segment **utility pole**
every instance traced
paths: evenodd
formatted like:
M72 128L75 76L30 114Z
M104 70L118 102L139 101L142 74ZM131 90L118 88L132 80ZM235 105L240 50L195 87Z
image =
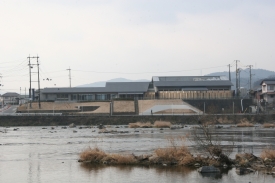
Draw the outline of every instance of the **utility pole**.
M231 77L230 66L231 68L230 64L228 65L229 69L229 79L231 82Z
M239 61L240 60L235 60L236 64L236 92L237 98L239 94L238 89L238 69L237 64Z
M238 71L239 82L238 85L239 88L238 89L239 95L240 93L241 89L240 91L241 85L241 76L240 78L241 74L241 68L239 68Z
M31 102L32 98L31 89L31 69L32 67L30 63L30 58L31 58L29 54L29 57L27 57L29 60L29 65L28 63L29 67L29 73L30 81L29 94L30 108L32 108L32 103Z
M71 87L71 70L69 66L69 69L66 70L69 70L69 77L70 89Z
M250 83L249 81L250 85L249 91L251 91L252 86L251 88L252 78L251 67L253 67L253 65L249 65L246 67L249 67L250 71Z
M39 94L38 92L39 97L38 95L39 99L38 97L39 101L39 109L41 108L40 99L40 84L39 69L38 58L39 58L38 56L34 57L35 56L31 57L30 56L26 58L30 59L29 60L29 65L28 63L29 67L30 83L29 93L30 103L30 108L32 108L32 97L33 99L32 95L32 91L31 84L32 81L31 76L31 72L32 74L31 69L33 68L32 65L37 65L38 69L38 82L37 80L38 84L38 88ZM31 58L36 58L37 60L37 64L31 64Z
M38 99L39 105L39 109L41 109L40 96L40 82L39 69L39 65L38 58L39 58L37 55L36 59L37 57L37 61L38 75Z

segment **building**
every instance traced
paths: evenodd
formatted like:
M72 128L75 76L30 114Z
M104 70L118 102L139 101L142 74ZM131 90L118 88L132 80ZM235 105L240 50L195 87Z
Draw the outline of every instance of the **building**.
M221 76L154 76L150 82L107 82L105 87L92 87L54 88L45 88L39 92L41 92L41 101L91 101L110 100L118 98L141 99L212 99L233 98L233 93L231 90L232 83L225 77Z
M262 94L261 92L262 98L263 98L265 102L269 103L273 103L275 102L274 98L275 94L275 79L265 79L261 82L262 90Z
M12 92L8 92L2 95L1 96L1 103L2 105L11 104L18 104L20 95L17 93Z

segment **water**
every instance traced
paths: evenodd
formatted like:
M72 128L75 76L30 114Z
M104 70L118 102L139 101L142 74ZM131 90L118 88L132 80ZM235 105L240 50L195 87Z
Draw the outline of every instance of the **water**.
M258 172L254 174L240 176L235 173L235 169L229 170L223 170L222 174L207 175L203 175L199 173L194 169L183 167L141 166L91 166L83 165L77 162L79 153L87 147L98 147L108 152L115 153L135 153L136 155L152 153L155 148L170 146L167 140L168 137L176 137L180 135L185 135L191 132L190 127L176 130L165 129L162 131L158 129L138 129L140 132L134 132L134 129L129 129L120 127L112 129L131 132L127 134L99 134L97 129L83 129L73 128L63 129L60 127L42 129L42 127L21 127L16 131L12 130L16 127L8 128L0 127L0 131L7 131L7 133L0 133L0 182L6 183L13 182L27 183L66 182L100 182L104 183L113 182L132 182L139 183L150 182L154 183L171 182L205 183L216 182L230 183L251 182L274 182L275 180L271 175L266 175ZM275 129L251 128L229 128L225 129L219 129L215 132L221 137L223 144L229 144L234 136L235 147L232 157L238 152L252 152L256 155L260 154L262 149L266 147L275 145ZM193 144L187 140L185 143L192 148Z

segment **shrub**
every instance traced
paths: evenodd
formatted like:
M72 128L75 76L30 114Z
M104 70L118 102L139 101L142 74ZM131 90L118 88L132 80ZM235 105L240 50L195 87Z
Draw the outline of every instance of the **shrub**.
M261 154L262 155L260 155L262 159L268 158L269 159L275 160L275 149L264 149Z
M114 154L109 155L112 157L114 162L112 163L117 164L125 164L123 165L136 164L137 162L137 161L133 155L128 155Z
M185 144L186 137L184 136L180 136L176 138L169 137L171 138L167 138L168 142L170 143L170 147L165 148L161 148L157 149L154 151L157 158L161 160L162 162L171 163L169 164L177 163L180 165L190 165L194 163L195 162L195 158L192 155L189 150L185 145L184 142Z
M161 121L155 121L154 123L154 127L159 128L170 128L171 126L171 122Z
M120 164L133 164L137 163L137 161L133 155L114 154L110 154L106 153L98 148L90 148L90 147L81 152L80 155L80 161L82 162L97 163Z
M275 124L269 123L264 123L263 126L263 128L274 128L275 126Z
M251 123L247 121L246 122L242 122L237 124L237 127L254 127L254 124Z
M149 122L144 123L142 122L137 122L135 123L129 123L129 128L148 128L152 127L152 124Z
M96 147L97 148L90 148L90 147L86 149L82 152L81 151L80 158L82 161L97 162L97 163L101 162L103 158L107 156L107 154L103 151Z

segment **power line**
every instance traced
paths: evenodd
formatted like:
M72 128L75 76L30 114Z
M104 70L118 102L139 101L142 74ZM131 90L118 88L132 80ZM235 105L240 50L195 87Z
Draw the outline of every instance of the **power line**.
M205 68L197 69L183 70L171 71L155 72L138 72L134 73L134 72L129 73L123 72L107 72L95 71L79 70L75 70L73 71L82 72L87 72L100 73L104 74L107 73L122 74L143 74L158 73L166 73L177 72L192 71L198 70L209 69L216 68L225 67L228 65L224 65L222 66L213 67Z

